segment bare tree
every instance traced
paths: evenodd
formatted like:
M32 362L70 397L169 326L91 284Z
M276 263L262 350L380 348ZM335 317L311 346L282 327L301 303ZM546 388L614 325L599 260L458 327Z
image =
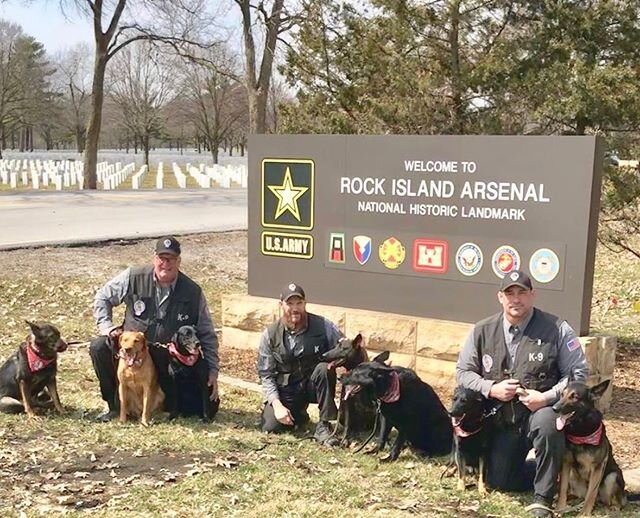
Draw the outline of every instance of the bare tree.
M19 26L0 19L0 158L2 158L2 151L6 146L6 139L8 135L17 125L19 119L18 110L22 96L19 78L16 72L17 63L16 48L17 41L22 35L22 31Z
M149 154L151 138L160 136L164 125L163 108L174 94L173 86L175 74L172 70L174 64L159 61L159 51L148 42L138 42L120 52L114 60L116 72L112 73L111 84L112 96L120 111L122 125L140 144L143 150L145 162L149 166Z
M247 110L246 92L235 78L237 66L237 58L223 48L209 50L205 58L195 62L189 62L185 67L185 94L191 101L191 113L197 131L204 139L208 148L212 154L213 162L218 164L219 148L230 136L237 122Z
M57 68L56 81L59 91L65 96L66 106L65 114L66 124L72 132L75 138L78 153L82 153L85 148L86 128L90 102L91 65L90 60L90 47L84 43L80 43L59 53L56 59Z
M234 0L239 7L242 15L243 38L245 57L245 73L249 107L250 130L254 133L265 133L267 129L267 106L277 41L280 35L289 29L294 20L285 10L284 0L272 0L270 13L262 0L257 6L252 5L250 0ZM262 45L262 57L258 66L257 59L257 45L254 36L254 23L251 12L256 12L264 31Z

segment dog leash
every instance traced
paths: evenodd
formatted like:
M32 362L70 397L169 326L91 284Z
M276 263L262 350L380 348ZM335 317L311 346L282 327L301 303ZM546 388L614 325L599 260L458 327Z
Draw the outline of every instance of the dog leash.
M368 444L375 434L378 424L379 416L381 413L381 404L380 400L376 400L376 410L373 428L371 433L364 443L355 450L353 454L358 453Z

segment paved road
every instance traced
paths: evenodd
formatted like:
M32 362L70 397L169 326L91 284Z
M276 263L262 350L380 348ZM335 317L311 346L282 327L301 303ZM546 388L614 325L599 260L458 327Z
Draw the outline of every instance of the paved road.
M53 192L0 194L0 249L59 244L67 244L116 239L154 237L169 233L181 234L240 229L247 229L247 195L244 189L192 190L89 192Z

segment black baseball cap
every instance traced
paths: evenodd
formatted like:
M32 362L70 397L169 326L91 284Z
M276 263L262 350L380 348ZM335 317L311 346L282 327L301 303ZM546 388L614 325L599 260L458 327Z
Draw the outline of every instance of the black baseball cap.
M506 274L503 278L500 287L500 291L504 292L504 291L513 286L518 286L524 289L531 290L533 289L532 283L530 277L523 271L519 270L515 270Z
M180 244L174 237L170 236L160 238L156 243L155 250L155 255L165 254L169 254L177 256L181 255L181 248Z
M289 284L285 286L281 292L280 297L280 301L286 301L290 298L294 296L300 297L301 299L305 300L305 293L302 287L297 284L293 283L289 283Z

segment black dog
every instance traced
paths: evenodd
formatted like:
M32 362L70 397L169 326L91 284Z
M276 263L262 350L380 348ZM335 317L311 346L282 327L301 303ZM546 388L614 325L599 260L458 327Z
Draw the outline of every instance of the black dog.
M214 418L219 408L220 400L210 401L211 389L208 385L208 366L203 356L195 328L192 326L186 325L179 328L168 345L167 350L169 357L168 371L172 381L171 393L167 395L167 404L170 418L174 418L179 415L188 416L197 415L207 422Z
M363 390L370 398L379 401L381 418L378 437L375 451L382 449L386 443L393 426L399 431L396 440L391 448L388 460L396 460L407 441L415 448L426 455L439 455L450 454L452 445L452 426L446 410L441 401L431 386L421 380L413 370L407 368L387 366L375 360L360 364L341 380L346 389L345 399Z
M453 428L453 444L452 457L455 464L458 478L458 490L466 489L464 478L467 465L478 469L478 490L482 495L487 492L485 483L486 473L486 466L491 430L490 423L485 412L486 399L479 392L459 386L454 390L452 405L449 412Z
M611 445L607 437L601 412L596 409L594 404L605 392L609 384L609 379L590 389L584 382L572 380L572 376L560 399L552 408L559 414L556 423L558 430L564 430L566 438L566 448L560 476L560 487L557 508L565 509L569 493L585 500L582 515L586 516L590 515L597 500L607 506L620 508L627 504L627 496L625 492L625 483L622 472L614 459Z
M0 411L11 413L26 412L29 417L36 417L33 406L47 406L52 405L60 415L64 412L58 395L56 382L57 366L57 353L67 350L67 344L61 337L59 330L53 325L46 323L34 323L26 321L30 328L31 333L12 356L0 367ZM46 386L47 393L42 392Z
M345 399L345 389L343 385L341 393L338 422L343 428L342 444L347 446L358 432L371 431L374 425L375 417L375 405L371 399L361 392L348 399ZM343 367L348 373L362 363L368 361L368 354L362 343L363 339L361 333L352 339L342 338L335 347L322 356L323 361L330 362L330 368L336 368ZM389 353L377 356L379 362L388 359Z

